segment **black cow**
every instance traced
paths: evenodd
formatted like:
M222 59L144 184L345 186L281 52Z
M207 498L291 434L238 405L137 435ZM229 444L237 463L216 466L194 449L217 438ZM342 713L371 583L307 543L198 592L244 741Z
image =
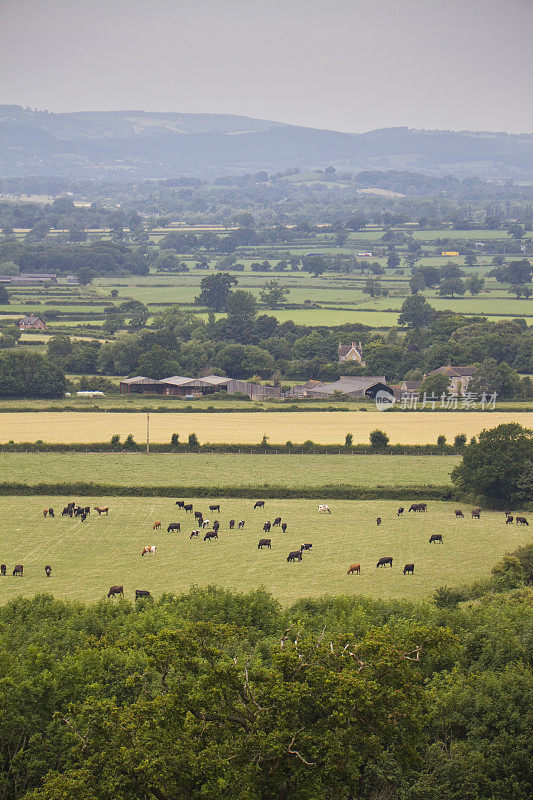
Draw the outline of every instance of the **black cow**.
M401 516L404 512L404 507L400 507L397 512L397 516Z
M141 598L142 597L147 598L151 598L151 594L149 590L142 590L136 589L135 592L135 599Z
M19 564L14 567L12 575L14 576L18 575L22 577L23 575L23 565Z
M218 511L220 514L220 504L216 504L214 505L210 505L209 508L210 511Z
M73 515L73 509L70 507L68 506L64 508L62 512L62 516L68 516L72 517Z
M471 514L472 518L480 519L481 511L480 509L475 509L471 511Z
M238 524L238 529L243 529L245 525L245 521L244 520L240 520Z
M266 532L270 532L271 528L271 524L270 521L268 521L264 524L263 529L263 531Z
M170 523L167 529L167 532L173 532L180 531L181 527L180 523Z
M90 506L88 506L84 508L84 512L86 516L89 516L90 514ZM52 514L53 517L53 512ZM51 510L53 511L53 509Z
M463 514L462 510L455 509L455 516L460 518L464 518L464 514Z
M48 516L54 518L55 516L54 510L51 506L48 510Z
M232 518L229 522L229 528L230 530L234 529L235 524L235 520L233 519Z
M259 501L256 501L254 507L254 509L259 508L263 508L265 505L265 501L261 501L263 500Z
M45 573L47 577L50 577L51 575L52 569L50 565L46 565L44 569L45 569Z
M123 586L122 585L118 586L119 585L115 586L111 586L108 592L107 597L113 597L116 595L120 595L124 596Z
M261 540L260 538L258 545L258 549L261 549L266 546L269 549L271 549L271 539L262 538Z
M273 526L280 526L281 524L281 517L277 517L274 519Z
M204 541L214 539L218 539L218 532L213 530L214 531L207 531L204 537Z
M387 565L388 564L392 569L393 562L393 558L391 557L381 557L378 561L376 565L376 567L383 567Z
M289 562L296 561L294 560L302 561L302 554L301 550L296 550L298 551L291 551L286 559L288 563Z
M282 532L286 532L287 528L287 523L282 523L281 528L282 528Z
M86 521L87 515L83 510L82 513L80 515L80 519L82 523Z
M213 524L213 529L216 531L218 531L220 527L220 522L217 520L215 520Z
M176 505L180 508L184 508L185 504L184 501L178 500L177 502L176 500Z
M514 518L512 515L508 514L506 518L506 524L510 524L513 523L514 519Z
M378 526L381 525L382 521L381 517L377 517L377 524Z
M302 543L301 547L301 551L311 550L312 548L312 543Z
M413 503L408 510L408 511L421 512L427 511L427 504L425 503Z
M194 515L196 519L200 519L203 518L203 513L199 511L195 511L194 514Z
M192 512L193 510L193 504L185 504L183 507L186 513L188 512Z
M414 574L414 563L409 563L404 566L403 573L404 575L409 574Z
M442 534L432 534L429 539L429 543L438 542L443 542Z
M5 564L1 564L0 567L0 576L5 576L6 574L7 568Z
M528 522L525 516L516 516L516 523L519 524L528 526Z

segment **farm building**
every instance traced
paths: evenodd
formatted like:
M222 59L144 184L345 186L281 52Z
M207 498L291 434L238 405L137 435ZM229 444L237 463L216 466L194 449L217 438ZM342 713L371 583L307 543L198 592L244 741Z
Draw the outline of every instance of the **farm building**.
M43 330L47 327L43 319L37 316L36 317L33 313L28 316L26 316L17 321L17 324L20 330Z
M460 395L465 394L468 390L468 386L475 373L475 368L471 366L456 366L448 365L432 371L428 373L428 376L439 375L444 375L450 379L450 388L454 394Z
M315 381L309 381L305 384L293 387L290 393L293 397L308 398L327 398L332 396L337 392L354 398L371 397L375 397L376 393L381 390L393 395L394 391L392 387L387 384L385 376L342 376L339 380L331 383L322 383Z
M281 393L280 387L258 385L250 382L214 375L210 375L200 378L193 378L182 376L173 376L160 380L156 380L140 376L123 380L120 384L120 393L135 393L162 394L183 397L201 397L219 391L225 391L229 394L239 392L255 399L264 399L270 397L279 397Z
M3 283L14 285L39 285L51 282L57 283L57 275L54 273L22 273L18 275L6 276L2 276L0 280Z
M355 361L364 366L365 366L362 353L362 343L360 342L357 344L353 342L349 345L342 345L342 342L339 342L338 351L338 358L339 362Z

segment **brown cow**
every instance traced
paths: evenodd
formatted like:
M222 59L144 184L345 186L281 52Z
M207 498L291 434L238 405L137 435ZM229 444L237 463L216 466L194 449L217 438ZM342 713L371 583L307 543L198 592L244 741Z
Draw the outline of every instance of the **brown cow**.
M23 565L19 564L14 567L12 575L14 576L18 575L22 577L23 575Z
M455 510L455 516L459 518L464 518L464 514L463 514L462 510Z
M155 522L153 526L153 530L157 530L162 528L161 527L162 523L159 521L157 522Z
M124 596L123 586L122 585L118 586L119 585L115 586L111 586L110 588L107 596L108 598L116 595L120 595Z
M94 511L95 509L97 511L99 516L102 514L104 514L108 515L109 508L107 507L94 507Z
M348 575L353 574L360 574L360 568L361 568L359 563L357 563L351 565L347 573Z

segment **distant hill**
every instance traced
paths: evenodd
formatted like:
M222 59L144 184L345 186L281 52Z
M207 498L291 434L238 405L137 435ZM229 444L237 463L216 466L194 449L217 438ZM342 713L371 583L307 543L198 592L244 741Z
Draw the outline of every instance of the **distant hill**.
M0 106L0 177L59 176L82 179L137 179L171 177L182 174L202 176L265 170L271 173L291 167L322 168L329 165L342 169L407 169L436 175L477 176L496 179L533 179L533 134L516 135L484 132L423 131L404 128L390 128L355 134L316 129L233 115L164 113L136 111L53 113L34 111L17 106Z

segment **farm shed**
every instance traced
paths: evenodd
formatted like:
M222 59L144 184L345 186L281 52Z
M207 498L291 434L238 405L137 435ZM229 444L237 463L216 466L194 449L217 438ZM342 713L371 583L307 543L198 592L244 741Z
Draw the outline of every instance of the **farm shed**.
M305 384L293 387L290 394L293 396L306 398L328 398L334 395L336 392L347 395L353 398L374 397L379 390L394 394L393 388L387 384L385 376L342 376L339 380L331 383L321 383L317 381L309 381Z
M122 380L119 385L120 393L125 394L165 394L165 385L160 381L143 376L137 376L135 377Z

